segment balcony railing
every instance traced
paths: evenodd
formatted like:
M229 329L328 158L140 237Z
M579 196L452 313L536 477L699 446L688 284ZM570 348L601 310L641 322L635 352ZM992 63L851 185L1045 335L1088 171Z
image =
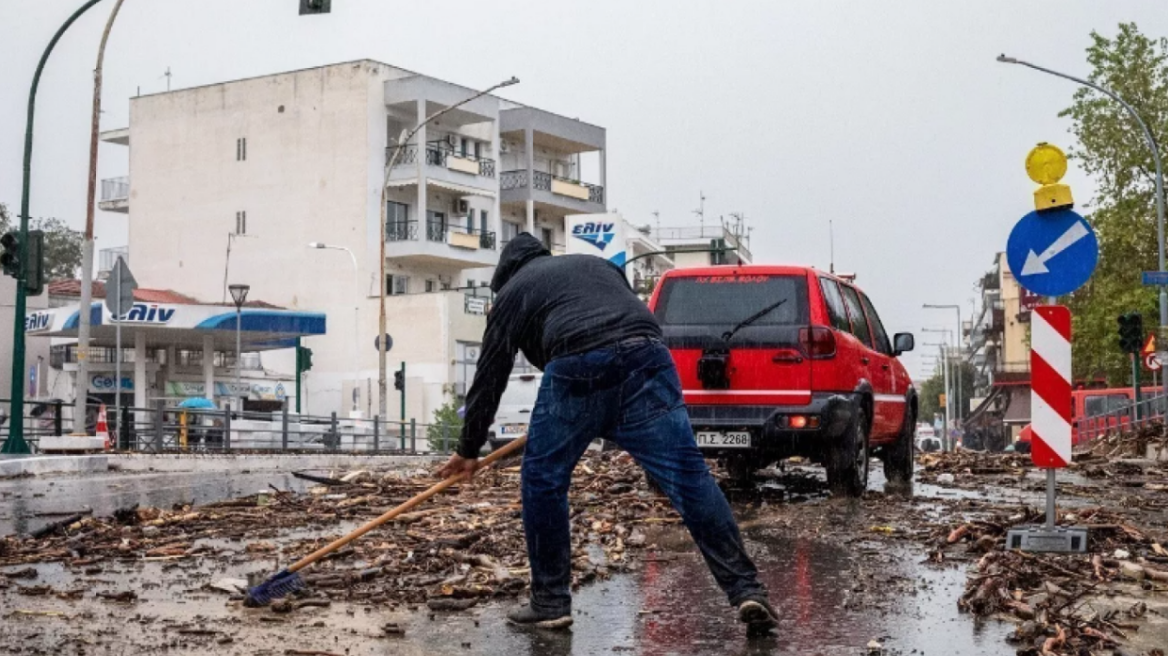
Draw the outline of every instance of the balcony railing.
M532 186L535 190L544 191L552 191L553 181L557 181L587 188L588 201L603 204L605 199L603 186L585 183L535 170L532 174ZM528 175L526 170L503 171L500 175L500 186L501 190L524 188L528 187Z
M113 201L128 200L130 187L129 176L123 176L121 177L111 178L102 180L102 188L101 201Z
M386 225L386 241L408 241L417 240L418 232L418 221L414 220L389 220Z
M477 175L484 177L496 177L496 164L493 159L475 156L471 153L463 154L447 147L427 146L425 150L426 165L448 168L448 161L450 157L455 157L468 160L477 163ZM418 146L411 144L403 147L402 152L395 164L395 168L401 166L411 166L417 164ZM397 146L387 146L386 151L386 161L387 165L392 158Z
M452 232L478 236L479 248L489 250L495 250L497 245L496 233L492 231L486 231L450 225L440 221L427 220L426 236L429 241L444 243L448 243L448 233Z

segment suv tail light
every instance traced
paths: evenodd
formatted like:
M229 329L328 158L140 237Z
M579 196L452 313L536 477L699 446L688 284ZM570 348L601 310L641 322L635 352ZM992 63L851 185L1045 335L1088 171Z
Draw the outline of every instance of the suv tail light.
M824 326L811 326L800 329L800 342L810 358L815 359L825 359L834 357L836 350L836 344L833 330Z

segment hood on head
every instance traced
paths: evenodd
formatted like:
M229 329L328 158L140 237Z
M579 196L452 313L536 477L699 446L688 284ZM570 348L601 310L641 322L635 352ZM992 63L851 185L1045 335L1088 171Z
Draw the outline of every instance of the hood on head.
M500 258L489 288L495 293L499 293L502 287L526 264L537 257L550 256L550 251L536 238L529 233L523 232L511 240L504 248L501 253Z

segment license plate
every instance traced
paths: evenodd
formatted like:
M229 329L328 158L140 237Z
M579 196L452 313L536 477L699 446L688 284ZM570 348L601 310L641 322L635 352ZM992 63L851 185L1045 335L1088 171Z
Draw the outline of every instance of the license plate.
M527 431L528 426L525 424L506 424L501 427L501 435L518 435Z
M697 443L699 447L740 448L749 448L751 445L751 434L745 431L735 432L724 432L702 431L696 433Z

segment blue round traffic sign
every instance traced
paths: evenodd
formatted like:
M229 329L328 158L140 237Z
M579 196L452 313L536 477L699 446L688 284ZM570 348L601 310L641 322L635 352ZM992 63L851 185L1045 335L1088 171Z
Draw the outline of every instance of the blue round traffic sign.
M1010 270L1023 288L1043 296L1059 296L1071 293L1083 285L1090 278L1097 264L1099 253L1097 235L1085 219L1071 209L1027 213L1015 226L1009 237L1006 253Z

